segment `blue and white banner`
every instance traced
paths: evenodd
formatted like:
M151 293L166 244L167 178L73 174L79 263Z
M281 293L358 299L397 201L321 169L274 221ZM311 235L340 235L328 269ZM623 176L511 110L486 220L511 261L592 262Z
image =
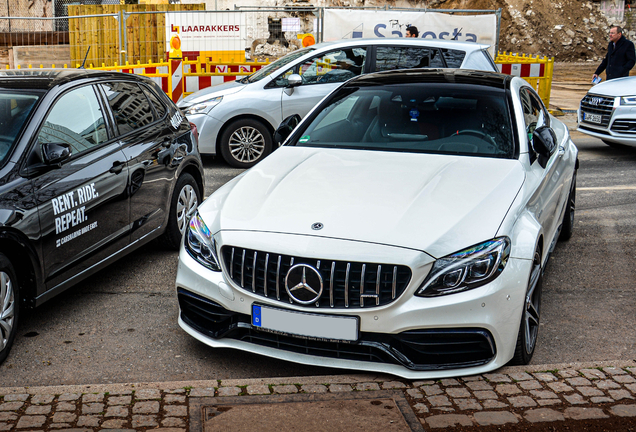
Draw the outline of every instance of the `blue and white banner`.
M411 25L418 28L420 38L468 41L491 45L490 51L493 56L497 38L497 14L461 15L435 12L379 11L332 9L325 9L323 39L327 41L351 38L362 38L385 37L392 38L405 36L406 28Z

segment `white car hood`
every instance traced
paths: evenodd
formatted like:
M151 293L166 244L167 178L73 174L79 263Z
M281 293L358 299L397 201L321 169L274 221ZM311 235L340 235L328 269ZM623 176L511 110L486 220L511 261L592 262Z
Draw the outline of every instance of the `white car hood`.
M614 97L623 96L630 96L636 94L636 77L623 77L602 82L592 87L587 93Z
M194 93L184 98L179 102L178 106L188 106L208 100L214 97L223 96L239 92L240 91L245 88L246 84L242 84L235 81L232 81L212 86Z
M201 205L200 212L212 231L225 230L262 231L327 237L390 245L425 251L434 257L444 256L494 237L524 180L524 173L518 161L491 158L433 155L392 152L304 148L284 146ZM312 223L321 222L324 228L319 231L312 230Z

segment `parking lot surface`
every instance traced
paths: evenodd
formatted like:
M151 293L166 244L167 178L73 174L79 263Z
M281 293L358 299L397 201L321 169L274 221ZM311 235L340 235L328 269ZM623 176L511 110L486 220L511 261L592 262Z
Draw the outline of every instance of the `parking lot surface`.
M13 350L5 363L0 366L0 387L174 381L295 377L341 374L341 370L303 366L232 350L214 350L196 341L177 326L178 309L174 288L176 269L176 253L151 244L59 296L23 318ZM574 140L579 148L581 165L577 181L577 206L574 235L570 241L558 243L545 272L542 319L537 349L532 361L533 365L611 360L624 361L636 358L636 317L633 313L636 301L632 288L636 263L635 237L636 209L634 194L636 187L636 149L614 149L599 141L574 132ZM242 171L230 168L216 159L204 160L208 194Z

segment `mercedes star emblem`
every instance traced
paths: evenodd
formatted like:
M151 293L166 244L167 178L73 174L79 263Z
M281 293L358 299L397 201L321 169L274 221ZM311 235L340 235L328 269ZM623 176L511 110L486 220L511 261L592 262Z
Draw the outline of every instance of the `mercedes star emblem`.
M319 271L310 265L302 264L297 264L290 268L285 279L285 287L288 294L293 301L305 305L314 303L319 300L323 290L323 281Z
M317 223L313 223L311 227L314 230L320 230L325 226L320 222L315 222Z

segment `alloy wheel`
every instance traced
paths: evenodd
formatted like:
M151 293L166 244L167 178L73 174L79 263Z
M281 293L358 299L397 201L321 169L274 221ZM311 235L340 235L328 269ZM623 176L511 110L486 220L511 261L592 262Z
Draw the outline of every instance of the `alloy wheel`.
M181 190L178 197L176 212L177 210L177 224L182 236L185 231L186 226L196 210L198 205L198 201L196 192L191 184L186 184Z
M8 344L15 322L15 295L12 281L10 277L6 272L2 271L0 275L0 350L4 349Z
M229 146L231 154L236 160L244 163L248 163L256 161L262 156L265 149L265 139L258 129L248 126L243 126L233 132L229 140Z
M541 289L540 285L541 275L541 263L539 254L536 252L533 262L533 266L528 289L526 296L524 307L523 318L525 326L525 347L526 353L531 354L534 350L536 344L539 327L540 315Z

